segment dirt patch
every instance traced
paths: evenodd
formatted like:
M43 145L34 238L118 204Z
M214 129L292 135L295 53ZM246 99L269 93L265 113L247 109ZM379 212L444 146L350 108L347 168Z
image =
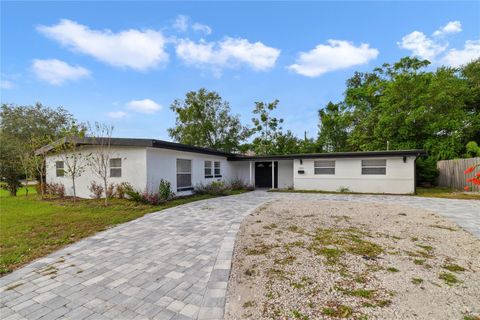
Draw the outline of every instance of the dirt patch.
M414 208L390 205L323 201L278 201L262 207L246 218L239 232L236 244L226 309L226 319L462 319L476 318L480 313L480 241L454 224L432 213Z

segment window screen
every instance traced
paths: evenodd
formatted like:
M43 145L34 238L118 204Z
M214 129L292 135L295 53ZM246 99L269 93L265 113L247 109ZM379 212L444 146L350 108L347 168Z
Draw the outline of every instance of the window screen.
M221 177L221 163L219 161L215 161L214 164L214 173L215 177Z
M314 161L314 174L318 175L322 174L329 175L334 175L335 173L335 161L333 160L318 160Z
M177 191L185 190L190 188L192 187L191 174L192 174L191 169L191 160L183 159L177 159L176 163L177 165Z
M205 178L209 178L213 177L212 172L212 162L210 161L205 161L204 170Z
M121 165L122 163L121 158L113 158L109 160L110 164L110 177L121 177L122 173Z
M373 159L371 160L362 160L362 175L386 175L386 159Z
M56 161L56 176L59 177L63 177L64 175L64 162L62 161Z

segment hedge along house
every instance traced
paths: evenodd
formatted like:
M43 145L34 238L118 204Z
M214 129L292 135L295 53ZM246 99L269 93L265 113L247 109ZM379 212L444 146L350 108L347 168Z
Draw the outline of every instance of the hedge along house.
M336 191L347 188L350 192L373 193L407 194L415 192L415 161L417 157L426 154L423 150L352 152L310 154L254 156L248 156L154 139L138 139L112 138L110 144L110 152L109 183L129 182L137 191L157 191L161 178L169 181L174 192L180 196L192 193L196 185L209 183L213 181L229 181L235 179L240 179L256 188L274 188L287 189ZM49 145L38 150L37 153L48 151L46 177L48 183L62 183L65 187L67 195L73 194L72 181L64 174L65 164L60 156L53 151L53 147ZM100 182L99 178L87 167L84 172L76 179L77 196L87 198L91 196L89 188L92 181ZM76 142L79 146L79 152L86 156L94 151L94 139L86 138Z

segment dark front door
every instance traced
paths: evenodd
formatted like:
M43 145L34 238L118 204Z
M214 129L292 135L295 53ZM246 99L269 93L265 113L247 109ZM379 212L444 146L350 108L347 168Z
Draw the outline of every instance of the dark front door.
M260 188L272 188L272 162L255 162L255 187ZM278 188L278 162L274 162L274 176L275 174L274 188Z

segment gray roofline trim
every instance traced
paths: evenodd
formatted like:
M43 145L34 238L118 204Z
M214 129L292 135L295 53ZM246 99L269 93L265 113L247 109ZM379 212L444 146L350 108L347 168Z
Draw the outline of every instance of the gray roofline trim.
M140 147L146 147L166 149L188 152L220 156L225 157L230 161L274 160L305 159L314 158L318 159L325 158L342 158L375 157L402 156L422 156L428 154L423 150L419 149L409 150L371 151L349 152L319 153L280 155L252 156L248 156L216 150L208 148L193 146L179 143L153 139L127 138L111 138L110 145L115 146ZM52 151L57 144L68 142L63 138L54 143L42 147L36 150L37 155L46 153ZM88 137L74 141L79 145L95 145L96 139L102 139L102 137L96 138Z
M419 149L415 149L413 150L402 150L380 151L370 151L348 152L317 153L296 154L284 155L277 155L255 156L247 156L237 155L234 157L229 157L228 160L233 161L246 161L269 160L282 160L305 159L339 158L351 158L374 157L394 157L413 156L417 157L427 155L426 151Z
M147 147L167 149L188 152L206 154L227 157L232 157L236 156L235 154L212 149L188 145L184 144L153 139L122 138L111 138L110 145L115 146L138 147ZM51 144L42 147L36 150L37 155L52 151L55 147L58 144L67 142L65 138L62 138ZM88 137L86 138L76 140L77 145L95 145L95 139L102 139L102 137L96 138Z

